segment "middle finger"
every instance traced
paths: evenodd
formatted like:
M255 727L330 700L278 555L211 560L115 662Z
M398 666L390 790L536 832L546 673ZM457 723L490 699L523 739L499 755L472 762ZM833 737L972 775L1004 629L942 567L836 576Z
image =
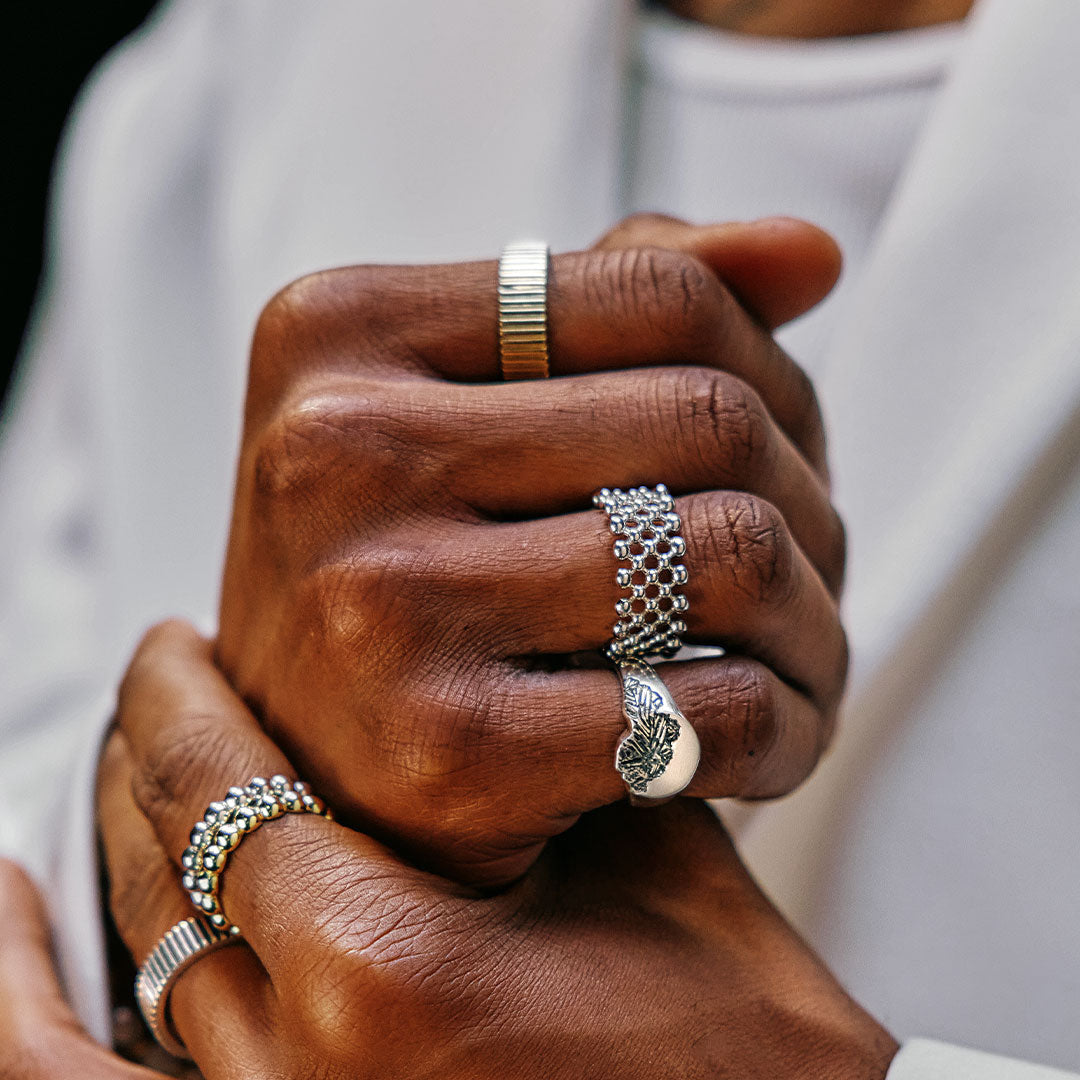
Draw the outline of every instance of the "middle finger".
M545 516L573 510L600 487L628 487L661 480L676 494L721 489L749 491L768 500L782 512L796 540L833 590L839 590L844 560L843 529L823 481L768 412L755 390L735 376L698 367L675 367L594 375L528 384L474 387L457 409L435 406L443 439L460 426L456 452L464 459L452 473L451 487L471 506L496 518Z

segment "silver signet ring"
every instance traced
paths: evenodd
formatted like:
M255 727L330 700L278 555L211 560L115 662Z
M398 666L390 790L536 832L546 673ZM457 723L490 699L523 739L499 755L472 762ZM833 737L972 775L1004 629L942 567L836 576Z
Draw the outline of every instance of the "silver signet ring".
M653 802L672 798L685 789L693 779L700 761L700 743L694 728L682 714L664 683L650 664L637 658L618 658L616 663L621 683L623 712L630 728L621 738L616 749L616 766L630 792L632 802Z

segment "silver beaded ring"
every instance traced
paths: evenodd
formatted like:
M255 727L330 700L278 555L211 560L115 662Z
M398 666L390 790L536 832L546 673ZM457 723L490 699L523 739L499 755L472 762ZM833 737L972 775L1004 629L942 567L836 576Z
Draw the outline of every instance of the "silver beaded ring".
M220 898L221 879L229 855L243 838L266 822L290 813L312 813L332 820L333 815L321 800L311 794L304 782L290 782L285 776L275 775L268 781L260 777L253 777L245 787L230 787L224 800L211 803L203 817L193 828L189 846L183 854L181 861L184 871L182 883L195 907L216 929L237 935L240 929L232 924L223 911Z

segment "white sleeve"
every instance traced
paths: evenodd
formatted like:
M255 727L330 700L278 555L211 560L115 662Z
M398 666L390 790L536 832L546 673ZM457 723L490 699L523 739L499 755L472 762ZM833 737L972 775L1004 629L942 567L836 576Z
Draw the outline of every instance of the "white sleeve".
M53 376L59 372L43 361L27 372L20 389L18 409L4 440L0 469L0 554L0 766L11 811L0 815L0 854L21 863L38 882L50 911L59 970L70 999L88 1030L100 1040L107 1036L107 1012L93 828L93 783L100 735L110 717L118 667L110 663L106 629L100 623L104 586L95 522L102 509L95 501L92 441L86 438L86 421L72 401L79 374L71 370L66 388Z
M84 367L67 363L69 321L61 316L41 332L16 385L0 453L0 742L0 760L9 811L0 816L0 854L22 864L38 882L50 913L59 972L73 1006L94 1038L107 1038L107 1005L93 829L93 783L100 736L110 716L119 667L109 612L106 564L100 532L101 517L112 509L101 493L96 420L85 393Z
M906 1042L890 1067L886 1080L1076 1080L1077 1074L926 1040L917 1039Z
M234 455L232 426L212 421L163 381L162 372L182 373L192 391L238 416L240 407L219 391L224 376L196 364L208 352L198 330L210 321L181 288L195 259L183 246L202 234L174 211L176 206L201 206L184 171L169 160L158 163L167 183L151 168L158 142L180 159L198 156L181 136L187 115L168 121L179 99L192 114L211 113L198 93L177 94L176 85L204 85L192 56L213 56L201 21L213 21L218 5L179 4L165 12L154 33L123 47L91 78L64 139L51 210L48 280L0 426L0 762L5 797L0 822L0 854L24 865L40 886L50 913L59 970L69 999L92 1036L108 1038L108 1012L94 834L93 793L99 742L113 710L116 687L135 642L150 622L177 613L202 622L213 611ZM218 434L197 438L207 448L200 459L175 433L191 416ZM178 297L175 327L147 297Z
M51 916L58 968L70 1000L90 1033L101 1041L107 1037L107 1007L93 830L93 784L99 737L109 718L119 668L108 594L107 556L100 526L113 509L102 488L100 417L91 404L90 367L81 359L74 308L54 302L29 343L9 401L0 444L0 729L0 766L13 811L0 815L0 854L22 864L39 884Z

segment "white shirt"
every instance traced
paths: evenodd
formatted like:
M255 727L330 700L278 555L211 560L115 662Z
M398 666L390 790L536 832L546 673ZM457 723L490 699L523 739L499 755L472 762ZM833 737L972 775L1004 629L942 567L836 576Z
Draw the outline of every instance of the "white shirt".
M778 214L805 218L828 230L844 250L843 280L823 304L782 331L780 340L817 382L824 375L830 337L867 260L897 184L938 95L953 56L963 46L963 24L854 38L799 41L761 39L726 33L652 9L642 18L628 99L626 199L630 210L661 210L693 221L752 220Z
M859 999L901 1036L932 1032L979 1046L1080 1065L1080 899L1077 878L1080 825L1080 664L1080 472L1059 460L1047 468L1046 489L1017 517L1017 536L983 559L967 557L965 595L936 628L936 655L908 665L909 686L876 708L890 713L873 759L852 779L825 835L815 839L830 870L798 924ZM954 57L962 54L964 27L957 25L856 39L801 42L750 41L656 14L641 35L630 190L634 209L658 208L693 220L751 219L781 212L807 217L830 230L844 248L846 269L842 284L815 312L780 333L780 338L816 380L832 427L844 426L838 403L847 375L833 368L831 340L844 323L899 182L934 108ZM836 481L851 535L853 589L876 572L896 581L919 566L869 564L875 532L883 543L899 517L921 512L922 488L883 507L865 507L845 497L847 462L836 456ZM859 627L853 626L855 692L846 725L859 726L865 695ZM978 360L954 364L956 393L978 392ZM743 827L744 848L753 853L755 822ZM870 352L861 362L871 373L879 359ZM1013 380L1022 387L1026 373L1018 366Z
M69 137L56 205L52 278L0 463L0 685L4 686L0 748L21 816L0 819L0 843L48 880L67 987L96 1035L105 1033L90 812L93 749L110 691L141 628L167 613L212 617L225 535L248 336L260 305L284 280L331 263L489 256L510 235L545 234L557 248L587 244L626 208L623 113L630 70L631 10L623 0L550 0L539 30L531 6L422 2L408 8L334 0L308 4L174 0L142 39L116 55L92 81ZM1080 33L1080 12L1070 0L1037 0L1020 12L1006 0L987 0L883 207L858 276L818 351L840 493L854 535L849 615L857 650L850 719L834 755L802 793L740 825L743 850L789 912L868 1006L902 1035L925 1032L1075 1067L1076 943L1068 917L1080 889L1075 853L1074 671L1075 599L1062 568L1075 553L1076 411L1077 269L1079 150L1066 133L1080 105L1071 41ZM1024 1068L910 1043L891 1072L895 1076L1027 1077ZM51 794L65 806L69 828L50 830ZM1037 727L1016 719L1036 701Z

